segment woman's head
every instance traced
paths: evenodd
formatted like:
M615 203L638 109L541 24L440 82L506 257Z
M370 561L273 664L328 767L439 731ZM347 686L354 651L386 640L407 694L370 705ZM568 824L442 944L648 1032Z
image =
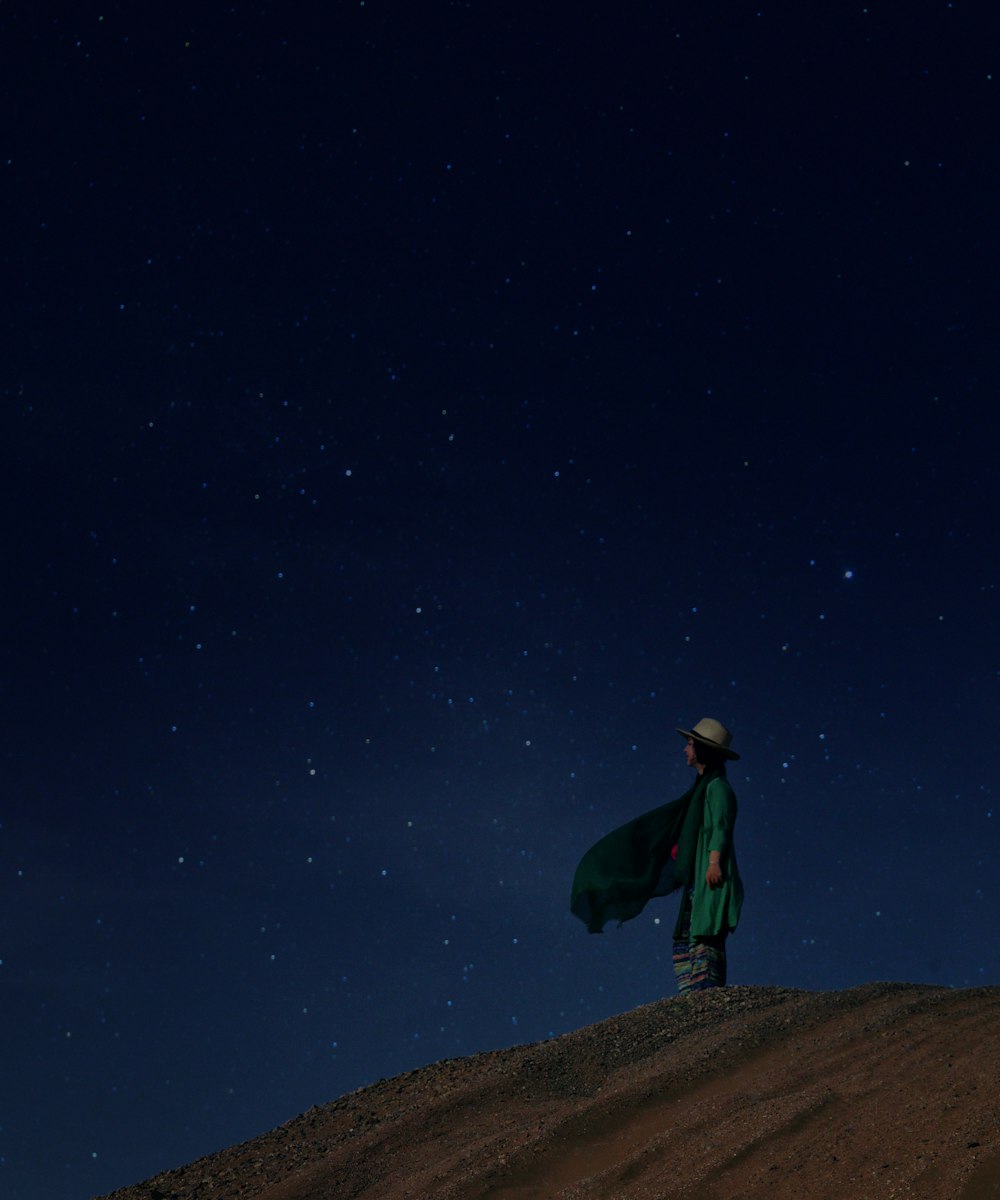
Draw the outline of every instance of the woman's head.
M688 742L692 752L689 758L689 765L697 765L702 768L725 773L725 767L726 757L721 750L711 748L705 743L689 737Z

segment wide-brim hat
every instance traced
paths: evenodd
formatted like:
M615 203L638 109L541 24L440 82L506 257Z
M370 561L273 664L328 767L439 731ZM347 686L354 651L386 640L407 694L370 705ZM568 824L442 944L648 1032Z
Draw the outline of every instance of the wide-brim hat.
M737 760L741 756L730 748L732 739L730 731L718 721L712 718L703 718L690 730L675 727L677 732L683 736L706 746L729 760Z

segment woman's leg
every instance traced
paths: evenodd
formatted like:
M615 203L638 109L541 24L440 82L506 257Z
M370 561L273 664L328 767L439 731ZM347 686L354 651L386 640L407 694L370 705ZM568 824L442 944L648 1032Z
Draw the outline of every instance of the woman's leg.
M726 983L726 934L720 936L703 938L690 944L690 970L688 990L695 991L715 987L724 987Z
M683 994L691 990L692 964L690 936L690 928L692 893L689 889L685 894L682 904L681 924L673 944L673 966L679 994Z

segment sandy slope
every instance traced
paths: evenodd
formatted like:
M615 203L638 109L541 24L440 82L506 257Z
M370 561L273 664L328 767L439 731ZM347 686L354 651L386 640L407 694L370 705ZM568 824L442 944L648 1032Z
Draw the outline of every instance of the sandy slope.
M1000 987L961 991L908 985L874 984L835 994L741 987L664 1000L551 1041L440 1063L369 1087L309 1112L266 1135L113 1194L115 1200L321 1200L426 1198L430 1200L664 1200L696 1194L700 1200L916 1198L922 1200L1000 1200Z

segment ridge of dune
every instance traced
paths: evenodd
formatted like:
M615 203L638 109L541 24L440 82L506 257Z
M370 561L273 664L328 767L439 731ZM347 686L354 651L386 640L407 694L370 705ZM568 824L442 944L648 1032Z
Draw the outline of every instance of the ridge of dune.
M377 1083L305 1113L269 1133L111 1194L103 1200L354 1200L556 1200L664 1200L696 1194L703 1200L793 1199L1000 1200L1000 987L961 990L908 984L874 983L839 992L808 992L778 987L732 987L662 1000L547 1041L438 1063Z

